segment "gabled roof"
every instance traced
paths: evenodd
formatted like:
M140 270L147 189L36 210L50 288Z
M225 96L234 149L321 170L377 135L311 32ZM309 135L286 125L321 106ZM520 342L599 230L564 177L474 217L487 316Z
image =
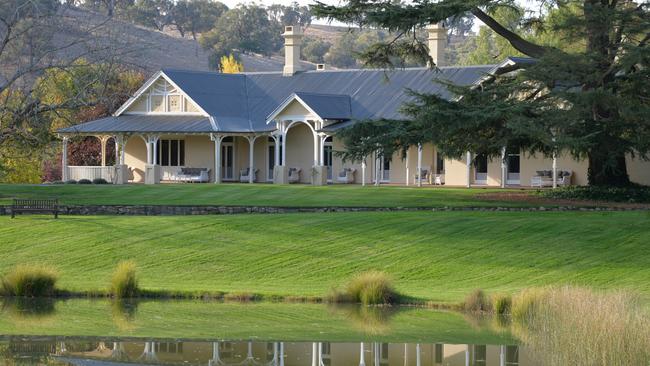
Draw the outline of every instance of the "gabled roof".
M503 69L536 61L524 58L509 58L500 65L445 67L435 70L424 68L414 68L390 70L374 70L370 69L310 71L301 72L289 77L283 76L281 72L232 74L168 69L164 69L160 72L201 108L208 116L194 116L189 119L191 126L185 126L188 116L141 115L137 118L124 114L111 120L103 119L61 130L62 133L83 132L110 132L100 131L112 123L117 124L110 131L121 129L137 132L162 132L147 129L177 129L177 133L189 130L200 132L229 132L234 133L267 132L273 130L273 126L267 124L268 118L291 98L299 99L321 118L337 120L398 119L406 118L400 112L401 106L412 98L405 90L409 89L416 92L437 94L445 98L453 98L442 81L464 86L482 83L488 75L496 73ZM160 122L164 127L155 127Z
M322 120L330 119L335 120L348 120L352 117L351 113L350 98L348 95L331 94L295 92L285 99L270 115L266 117L267 125L289 106L294 100L299 103L311 113Z

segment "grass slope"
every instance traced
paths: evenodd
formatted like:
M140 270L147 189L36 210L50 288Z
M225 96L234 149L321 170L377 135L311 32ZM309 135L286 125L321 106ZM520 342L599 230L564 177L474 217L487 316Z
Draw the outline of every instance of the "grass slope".
M477 193L505 192L499 189L426 188L392 186L380 187L362 187L358 185L334 185L317 187L309 185L233 184L162 184L153 185L0 185L0 204L10 204L12 198L58 198L62 204L121 204L176 205L251 205L308 207L321 206L419 207L466 206L523 206L531 204L523 202L496 202L477 199Z
M496 332L490 323L480 325L458 313L434 311L429 309L403 308L398 310L393 308L385 309L354 307L332 307L315 304L258 303L244 304L191 301L145 301L126 312L112 302L76 299L54 302L52 311L42 314L27 313L18 305L10 303L0 308L0 334L7 335L68 336L130 337L189 339L210 339L274 341L352 341L371 340L387 342L428 342L502 344L516 343L507 332Z
M132 259L140 265L141 285L146 288L185 291L219 291L290 295L322 295L333 286L343 283L351 276L364 270L381 269L393 276L399 291L408 295L438 301L459 301L474 288L509 292L532 286L568 283L606 289L629 288L650 297L650 252L647 247L650 235L649 214L645 212L552 212L535 214L508 212L400 212L396 213L375 212L371 213L351 213L175 217L65 217L55 220L46 216L0 217L0 274L18 263L48 263L57 267L61 273L60 287L72 290L106 289L113 269L119 260Z

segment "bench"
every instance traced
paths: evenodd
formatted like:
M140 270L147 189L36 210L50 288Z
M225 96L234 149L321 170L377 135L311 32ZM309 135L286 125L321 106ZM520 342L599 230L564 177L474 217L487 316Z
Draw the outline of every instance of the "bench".
M11 211L12 213L11 217L15 218L16 213L53 213L55 218L58 218L58 214L59 208L57 199L41 199L37 200L31 199L14 199L12 205Z

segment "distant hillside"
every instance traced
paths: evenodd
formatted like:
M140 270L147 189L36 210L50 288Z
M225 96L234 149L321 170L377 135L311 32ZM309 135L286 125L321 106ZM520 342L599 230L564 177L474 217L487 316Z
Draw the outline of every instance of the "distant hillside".
M112 57L117 61L142 69L146 73L151 73L163 68L173 68L203 71L210 70L208 59L209 53L202 48L197 42L190 38L183 38L176 32L172 30L161 31L141 26L83 9L66 7L61 11L63 20L67 25L66 30L57 36L57 43L66 44L82 37L86 38L85 42L72 48L67 48L58 56L64 58L70 58L85 54L90 47L107 46L105 51L89 57L92 61L98 61L103 58ZM241 58L246 72L258 72L281 71L284 64L283 56L278 55L267 57L255 54L242 54ZM339 31L336 27L320 26L312 26L308 31L308 35L316 33L325 38L332 39ZM303 62L303 69L315 69L315 65L308 62Z

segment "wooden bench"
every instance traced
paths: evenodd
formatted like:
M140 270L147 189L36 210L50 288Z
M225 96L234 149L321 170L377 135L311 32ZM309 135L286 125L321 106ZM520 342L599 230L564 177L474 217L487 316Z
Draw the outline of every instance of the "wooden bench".
M13 202L11 211L12 213L11 217L15 218L16 213L53 213L55 218L58 218L58 214L59 208L57 199L41 199L37 200L31 199L14 199Z

